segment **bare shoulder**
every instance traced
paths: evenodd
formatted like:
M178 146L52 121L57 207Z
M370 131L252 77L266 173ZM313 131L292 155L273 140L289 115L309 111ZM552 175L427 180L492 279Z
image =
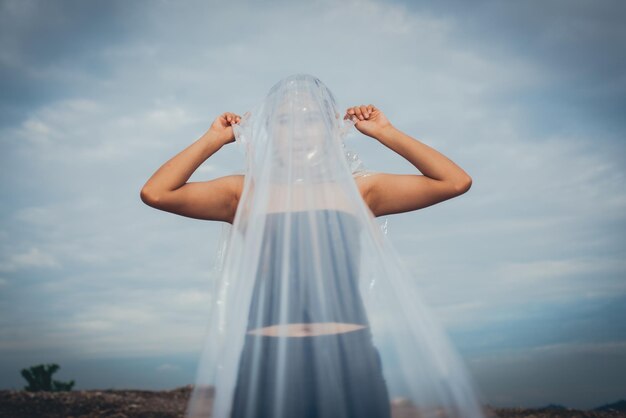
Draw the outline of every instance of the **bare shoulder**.
M371 209L370 200L370 192L373 185L375 181L373 178L379 173L368 173L365 175L355 176L354 178L361 195L364 201Z
M224 181L229 182L229 187L234 198L232 210L232 216L229 216L230 219L228 221L229 223L233 223L236 212L241 196L243 192L245 180L245 175L241 174L234 174L227 176L223 177Z
M240 197L243 189L245 177L245 175L241 174L234 174L232 175L226 176L232 183L232 187L233 187L238 198Z

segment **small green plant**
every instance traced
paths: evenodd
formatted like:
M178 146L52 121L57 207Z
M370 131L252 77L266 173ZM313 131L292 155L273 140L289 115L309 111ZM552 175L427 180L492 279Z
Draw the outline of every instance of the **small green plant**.
M63 382L52 379L52 375L61 367L57 364L47 364L49 365L39 364L41 365L32 366L28 369L22 369L21 374L27 381L29 385L24 387L24 390L31 391L70 391L74 385L74 380L67 382Z

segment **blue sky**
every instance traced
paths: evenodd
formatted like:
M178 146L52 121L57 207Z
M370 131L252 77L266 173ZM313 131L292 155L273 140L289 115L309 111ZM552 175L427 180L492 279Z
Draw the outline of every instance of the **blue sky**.
M193 382L210 302L210 271L221 225L172 215L146 206L139 199L139 189L162 163L200 137L222 111L245 112L278 80L297 71L315 74L331 88L342 107L373 102L397 127L450 157L473 177L472 189L462 196L416 212L388 217L388 237L416 278L425 299L441 319L489 402L499 406L536 406L554 402L585 409L626 397L626 187L626 121L626 59L622 49L626 41L626 7L619 1L469 2L319 1L315 2L107 1L4 1L0 1L0 192L3 198L0 208L0 389L24 386L18 369L50 361L62 365L56 379L77 381L76 388L170 388ZM348 140L370 170L412 174L416 168L369 137L355 134ZM235 147L224 147L193 174L191 181L207 180L242 169L243 157Z

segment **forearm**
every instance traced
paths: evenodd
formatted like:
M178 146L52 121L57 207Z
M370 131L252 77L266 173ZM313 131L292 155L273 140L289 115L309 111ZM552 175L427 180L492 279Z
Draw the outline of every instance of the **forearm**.
M142 193L156 195L173 191L184 185L199 166L221 148L224 144L210 129L193 143L165 163L151 176L142 189Z
M432 148L402 132L390 124L374 137L384 145L403 157L418 169L420 172L429 177L437 180L446 181L456 184L463 185L471 181L470 176L462 169L444 155Z

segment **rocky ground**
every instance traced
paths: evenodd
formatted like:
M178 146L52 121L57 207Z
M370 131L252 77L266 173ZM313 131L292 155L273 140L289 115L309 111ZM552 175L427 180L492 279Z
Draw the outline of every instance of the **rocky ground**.
M120 390L79 390L64 392L33 392L6 390L0 391L0 418L33 418L37 417L62 418L104 417L119 418L155 418L184 417L186 403L193 387L189 385L175 389L166 391ZM567 409L552 409L494 408L486 407L486 416L493 418L526 418L626 417L626 412L608 411L582 411ZM417 418L410 405L399 400L394 402L392 409L394 418Z

